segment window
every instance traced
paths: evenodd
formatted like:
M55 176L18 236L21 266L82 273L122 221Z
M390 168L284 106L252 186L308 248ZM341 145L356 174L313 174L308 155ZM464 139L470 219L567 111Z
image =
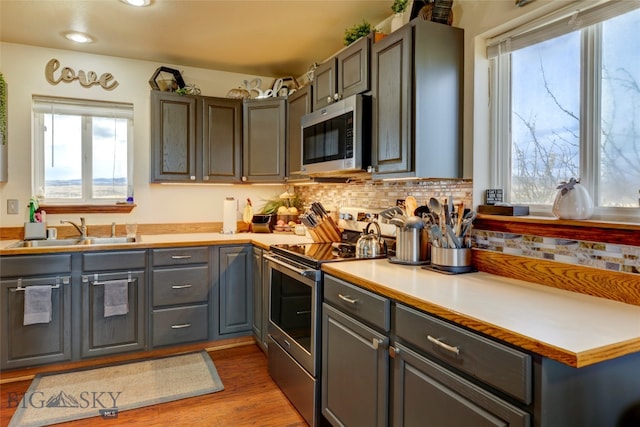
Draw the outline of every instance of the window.
M45 203L92 204L101 204L125 201L132 185L133 158L132 154L133 114L133 105L93 101L45 97L33 97L34 128L33 137L34 180L34 193L41 197Z
M539 211L550 210L559 182L579 177L592 196L600 214L624 214L637 215L640 197L640 42L640 10L637 2L613 1L579 12L567 9L547 18L488 41L488 55L491 61L492 89L491 95L494 172L493 183L506 189L507 202L530 205Z

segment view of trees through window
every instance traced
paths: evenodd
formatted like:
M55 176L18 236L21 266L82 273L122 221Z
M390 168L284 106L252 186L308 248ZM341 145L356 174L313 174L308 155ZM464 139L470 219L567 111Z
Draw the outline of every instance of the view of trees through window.
M527 204L552 204L558 183L590 174L595 178L594 199L600 207L637 207L640 187L640 36L637 30L640 26L640 9L604 22L595 34L595 54L584 60L583 29L511 52L511 202ZM591 99L600 99L600 104L595 106L597 120L581 123L581 105ZM602 78L595 81L594 88L585 90L580 80L586 71L580 67L593 67ZM581 158L586 152L596 158L592 168L581 169ZM582 135L584 128L594 130ZM599 135L599 141L590 135Z

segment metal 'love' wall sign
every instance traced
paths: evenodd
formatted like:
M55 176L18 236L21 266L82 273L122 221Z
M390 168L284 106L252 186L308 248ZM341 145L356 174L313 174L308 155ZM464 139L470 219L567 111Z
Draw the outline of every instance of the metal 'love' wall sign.
M93 70L86 73L82 70L80 70L76 73L71 67L63 67L60 71L56 78L56 72L60 67L60 62L54 58L47 63L45 69L45 76L47 81L52 85L56 85L62 81L68 83L70 83L76 80L84 87L90 87L97 84L106 90L112 90L120 84L116 81L111 73L104 73L99 76Z

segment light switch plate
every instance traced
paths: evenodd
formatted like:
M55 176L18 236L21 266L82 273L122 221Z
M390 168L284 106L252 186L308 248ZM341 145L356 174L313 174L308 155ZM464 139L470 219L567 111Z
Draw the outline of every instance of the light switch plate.
M7 202L7 214L19 214L19 200L17 199L8 199Z

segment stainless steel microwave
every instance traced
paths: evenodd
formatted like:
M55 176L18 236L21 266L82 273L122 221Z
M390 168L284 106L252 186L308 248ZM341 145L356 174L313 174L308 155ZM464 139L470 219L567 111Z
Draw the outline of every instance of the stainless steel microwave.
M302 141L302 150L301 173L309 175L335 175L360 172L366 169L370 164L371 154L371 97L363 95L354 95L336 102L302 117L301 121Z

